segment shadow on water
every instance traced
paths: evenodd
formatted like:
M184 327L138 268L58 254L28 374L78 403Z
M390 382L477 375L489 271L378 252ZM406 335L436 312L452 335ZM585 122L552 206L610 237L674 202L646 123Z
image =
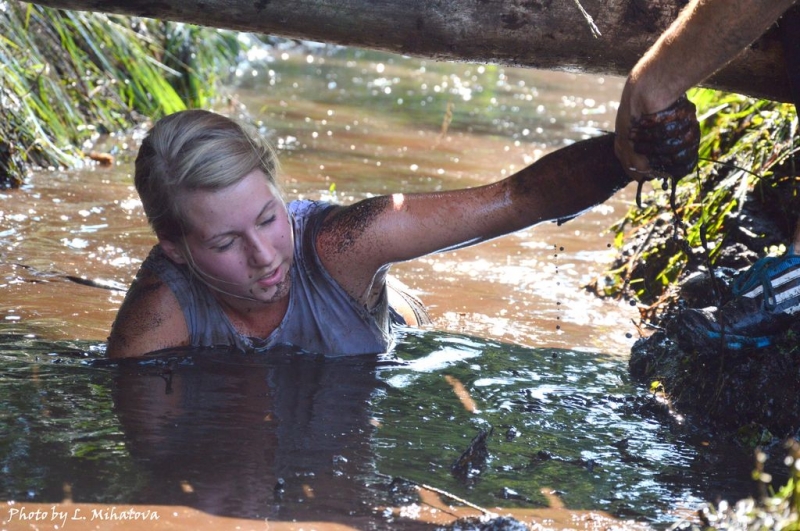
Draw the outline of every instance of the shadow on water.
M324 360L280 351L260 358L219 350L171 352L137 363L117 363L102 359L102 348L92 343L45 343L14 334L0 335L2 428L0 498L21 504L86 503L190 507L212 515L270 521L327 521L362 528L418 528L434 516L445 522L460 504L431 490L414 490L423 484L486 508L502 507L527 522L543 521L554 499L571 511L593 511L660 527L681 518L675 510L697 508L702 501L750 495L748 460L733 450L702 446L671 417L654 415L650 397L629 383L624 362L604 355L557 349L531 349L465 336L408 330L402 334L393 355ZM484 453L472 455L461 475L451 468L481 431L486 435Z

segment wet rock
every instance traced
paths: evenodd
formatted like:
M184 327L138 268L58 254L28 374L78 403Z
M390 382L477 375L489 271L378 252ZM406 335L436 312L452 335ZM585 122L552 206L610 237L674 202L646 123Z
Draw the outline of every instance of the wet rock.
M486 430L481 430L472 440L469 446L452 465L451 471L454 476L466 484L470 486L485 467L489 454L487 444L488 437L493 433L493 428Z
M516 427L512 426L510 427L509 427L505 434L505 437L506 441L510 442L512 441L521 435L521 433Z
M724 247L720 250L715 262L718 269L745 269L755 262L759 258L758 254L745 245L740 243L734 243Z
M278 478L274 487L273 492L275 501L282 501L285 493L286 481L282 478Z
M522 522L510 517L499 517L501 516L492 517L484 516L479 518L470 518L460 519L454 522L445 528L452 531L529 531L530 528Z
M499 495L500 498L504 500L511 500L520 501L528 503L533 502L530 498L508 487L503 487Z
M717 267L713 269L713 274L706 270L696 271L685 278L680 284L680 295L684 304L689 307L700 308L719 305L730 298L728 284L738 271L729 267Z
M393 504L397 507L419 502L419 496L417 488L418 484L404 478L394 477L388 487L388 493Z
M552 460L558 461L562 463L573 465L586 469L590 472L593 472L601 467L593 460L588 460L581 458L576 458L570 459L552 455L551 453L544 450L539 450L536 454L530 457L529 467L535 467L541 463Z

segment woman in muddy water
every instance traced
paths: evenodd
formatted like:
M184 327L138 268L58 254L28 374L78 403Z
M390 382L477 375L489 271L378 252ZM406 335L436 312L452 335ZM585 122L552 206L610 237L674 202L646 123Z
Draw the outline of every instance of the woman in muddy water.
M287 345L326 356L387 352L395 325L418 325L427 321L424 307L388 276L389 265L439 251L475 244L545 221L564 221L603 201L629 182L614 155L612 134L589 139L558 150L508 178L485 186L437 193L397 194L370 198L348 206L305 200L285 204L276 181L279 166L269 145L240 124L213 112L196 110L177 113L158 121L143 142L135 163L135 184L158 242L140 268L112 327L106 354L111 357L132 357L168 348L228 346L247 351Z

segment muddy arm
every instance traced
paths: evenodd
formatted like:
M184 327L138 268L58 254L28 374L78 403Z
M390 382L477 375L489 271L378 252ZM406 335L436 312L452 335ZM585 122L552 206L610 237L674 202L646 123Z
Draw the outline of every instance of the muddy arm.
M544 221L564 221L606 200L629 182L614 154L614 135L610 134L582 141L555 151L510 177L489 185L445 192L414 194L396 194L368 199L337 211L325 223L318 237L317 246L319 256L326 268L342 287L357 300L369 304L376 273L388 264L408 260L436 252L464 247L517 231Z
M581 141L553 152L508 179L512 194L521 198L519 203L538 212L538 222L552 220L563 222L573 218L588 209L605 201L630 182L614 153L614 134L607 134L602 136Z

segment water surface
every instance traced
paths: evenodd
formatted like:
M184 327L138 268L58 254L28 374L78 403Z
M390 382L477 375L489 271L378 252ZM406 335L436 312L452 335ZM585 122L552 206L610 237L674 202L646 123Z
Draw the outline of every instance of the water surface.
M435 322L429 331L404 330L389 356L324 362L284 355L256 358L225 352L180 353L134 365L103 364L103 343L127 285L154 242L132 186L130 152L137 138L109 139L102 146L119 157L115 167L35 172L23 189L0 193L0 301L1 499L45 506L64 502L190 508L212 515L262 521L335 521L358 528L419 527L415 517L445 514L422 503L412 484L427 484L484 507L501 506L544 526L567 527L590 512L662 527L708 500L749 494L750 454L686 434L682 424L653 405L647 391L629 382L626 364L638 311L626 301L599 300L582 288L613 258L612 238L604 231L630 204L630 190L566 225L542 225L472 248L400 264L393 271L427 302ZM222 110L257 120L280 152L286 198L326 199L347 203L376 194L441 190L484 184L509 175L560 146L612 129L620 79L463 64L446 64L334 47L289 46L240 67ZM461 477L450 468L478 433L487 432L487 456ZM569 511L555 514L544 512L556 500ZM74 281L99 278L105 289ZM182 512L174 521L195 521Z
M4 408L2 414L2 497L19 505L73 503L148 508L169 517L168 507L189 507L210 515L259 521L337 521L361 529L419 528L433 516L413 486L422 485L494 511L511 512L521 521L547 523L552 496L575 516L595 514L631 522L627 525L668 525L718 493L748 492L747 467L738 462L726 463L719 447L708 449L653 406L649 398L628 381L625 364L610 356L559 349L533 349L466 336L405 330L393 356L323 360L277 352L267 356L249 356L221 350L178 352L138 363L106 363L89 343L59 346L10 336L3 337L4 369L0 387ZM452 468L480 432L488 432L485 458L474 458L462 473ZM470 510L448 496L452 514Z

